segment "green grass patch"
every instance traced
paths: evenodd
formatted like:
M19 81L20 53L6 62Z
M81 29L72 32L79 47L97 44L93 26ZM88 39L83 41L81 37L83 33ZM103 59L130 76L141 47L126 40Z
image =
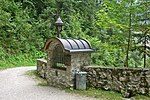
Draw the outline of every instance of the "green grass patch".
M135 100L150 100L150 96L140 95L139 94L135 96Z
M92 97L103 100L127 100L123 98L121 93L116 92L112 91L108 91L100 89L90 88L86 90L78 90L70 89L66 89L66 92L73 93L74 93L87 96ZM133 96L131 100L150 100L150 97L148 96L140 95L136 95L134 98Z
M91 88L90 88L86 90L76 90L66 89L66 92L74 93L87 96L97 98L99 98L103 100L122 100L122 95L119 93L111 91L107 91L99 89Z
M36 64L36 58L32 57L32 55L28 54L18 54L16 55L10 55L0 60L0 69L10 68L14 67L23 66L35 66Z

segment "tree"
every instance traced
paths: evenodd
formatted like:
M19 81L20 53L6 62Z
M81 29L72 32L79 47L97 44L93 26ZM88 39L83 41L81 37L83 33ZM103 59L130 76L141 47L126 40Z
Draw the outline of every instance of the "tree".
M137 40L137 44L141 45L139 46L138 47L138 48L142 54L143 51L144 65L144 69L146 66L146 60L148 55L149 57L149 53L148 50L150 50L150 46L148 44L150 40L150 36L149 31L150 33L150 26L149 28L150 23L149 18L150 20L150 13L149 11L150 9L147 8L150 6L148 6L150 3L150 1L147 0L143 1L137 1L137 4L140 5L140 9L138 11L136 16L138 20L137 21L135 25L136 27L135 31L138 33L134 34L135 37L139 38L138 42ZM142 51L141 49L142 47Z
M29 38L32 27L32 25L29 20L28 11L21 8L21 3L17 2L17 3L13 1L12 2L8 1L2 1L4 0L0 1L0 12L1 10L0 19L0 34L0 42L2 46L8 53L13 54L16 52L27 52L29 48L28 38Z
M130 66L128 61L130 60L129 56L131 51L133 47L133 43L132 39L133 35L133 31L136 27L137 26L133 25L137 20L136 15L139 10L141 10L141 8L138 8L137 10L137 0L133 1L135 0L118 1L114 0L104 0L100 5L101 8L97 15L98 17L97 24L102 30L106 30L111 29L114 31L112 33L116 35L117 34L122 34L122 36L125 36L122 43L128 45L125 47L120 47L123 48L121 49L126 48L126 53L125 62L124 62L126 67ZM111 38L112 34L109 34L107 41L111 43L109 40ZM119 44L117 44L118 46L119 48Z

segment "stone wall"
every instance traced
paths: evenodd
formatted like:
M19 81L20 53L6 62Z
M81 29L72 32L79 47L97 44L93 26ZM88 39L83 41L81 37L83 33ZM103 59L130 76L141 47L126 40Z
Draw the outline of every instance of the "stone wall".
M81 71L81 67L84 66L90 65L91 63L91 54L83 53L77 53L79 54L76 53L72 54L71 55L71 67L69 68L72 68L68 70L71 70L72 74L73 73Z
M37 59L37 70L40 75L41 75L44 79L46 75L47 65L47 60L43 59Z
M71 74L70 73L64 70L52 68L48 69L50 70L47 70L46 74L46 78L49 85L63 88L66 87L72 87L73 86L72 81L70 77L72 76L70 76Z
M87 85L93 86L97 88L102 88L106 90L112 90L117 91L122 93L124 97L130 97L138 93L141 94L148 94L150 90L150 69L142 68L122 68L104 67L98 67L86 66L82 68L82 71L86 71L88 73L87 76Z
M40 77L46 78L47 81L49 85L53 86L62 87L68 87L72 86L71 82L72 83L70 79L70 73L64 70L53 68L47 66L47 61L43 59L37 59L37 69L38 73L42 76Z

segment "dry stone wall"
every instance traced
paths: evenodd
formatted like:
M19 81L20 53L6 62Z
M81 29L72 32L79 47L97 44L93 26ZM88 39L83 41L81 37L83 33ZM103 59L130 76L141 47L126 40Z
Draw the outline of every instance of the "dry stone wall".
M44 78L46 77L47 64L47 60L43 59L37 59L37 70L40 75Z
M78 72L81 71L81 67L84 66L90 65L91 63L91 55L86 53L78 53L80 54L73 53L75 54L71 54L71 67L70 68L72 69L70 69L74 75L77 71Z
M70 87L72 86L71 82L72 83L70 79L70 73L64 70L52 68L47 66L47 61L43 59L38 59L37 62L37 70L41 77L46 78L47 81L49 85L59 87Z
M49 69L51 70L47 70L46 75L46 77L48 84L52 86L64 88L65 87L72 87L73 85L71 81L72 81L70 77L70 73L69 73L64 70L57 69L53 68Z
M87 84L91 86L93 86L97 88L102 88L106 90L114 90L122 93L124 97L130 97L138 93L141 94L148 94L150 90L150 69L142 68L122 68L104 67L100 67L86 66L82 68L82 70L87 72Z

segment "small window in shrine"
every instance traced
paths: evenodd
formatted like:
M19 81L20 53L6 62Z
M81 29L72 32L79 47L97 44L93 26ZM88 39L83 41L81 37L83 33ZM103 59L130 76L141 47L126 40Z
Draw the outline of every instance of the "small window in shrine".
M59 45L56 45L55 49L54 47L53 56L53 66L51 67L61 69L63 70L66 70L66 67L64 61L64 53L62 48L61 45L57 44Z

